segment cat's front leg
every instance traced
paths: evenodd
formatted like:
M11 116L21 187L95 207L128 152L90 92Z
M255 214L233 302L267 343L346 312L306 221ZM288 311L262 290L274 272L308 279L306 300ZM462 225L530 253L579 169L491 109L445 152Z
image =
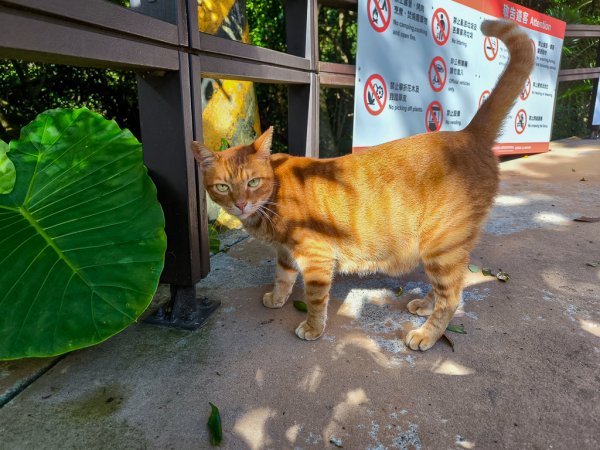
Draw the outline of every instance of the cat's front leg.
M277 248L277 262L274 285L273 291L264 294L263 299L263 305L269 308L281 308L286 302L290 295L296 280L298 273L295 262L293 260L290 256L288 251L282 248Z
M334 262L329 249L325 246L316 244L302 250L295 252L294 256L303 275L304 281L305 295L308 312L307 319L298 326L295 332L299 338L307 340L316 340L323 334L325 327L327 316L327 308L334 267Z

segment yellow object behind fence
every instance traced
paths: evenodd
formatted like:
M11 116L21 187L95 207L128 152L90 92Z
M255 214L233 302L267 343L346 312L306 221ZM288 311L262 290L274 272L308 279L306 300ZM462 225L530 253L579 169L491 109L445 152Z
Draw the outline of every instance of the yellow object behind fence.
M203 125L203 137L205 145L214 150L219 150L223 137L232 145L237 145L251 142L255 136L260 135L260 124L256 99L252 82L229 80L202 79ZM199 30L206 33L247 43L249 42L249 32L245 12L245 2L241 0L198 0L198 22ZM209 218L217 221L217 224L227 228L234 228L242 226L238 220L230 216L215 205L209 200Z

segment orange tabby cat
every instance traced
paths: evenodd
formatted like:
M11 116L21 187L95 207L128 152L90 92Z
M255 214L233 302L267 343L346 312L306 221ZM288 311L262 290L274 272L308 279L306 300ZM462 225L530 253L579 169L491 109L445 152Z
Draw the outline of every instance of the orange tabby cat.
M510 51L510 62L495 89L467 127L461 131L422 134L382 144L362 152L331 159L317 159L270 153L273 129L269 129L253 143L215 153L195 141L191 147L203 173L205 186L211 198L228 212L240 219L249 233L274 245L278 254L274 289L263 296L263 304L270 308L281 308L288 298L299 271L303 275L308 316L295 330L301 339L314 340L321 336L325 327L330 288L334 272L369 274L380 272L396 275L415 269L421 259L433 288L425 298L412 300L407 307L411 313L429 317L421 327L408 333L404 341L412 349L428 350L443 334L460 301L465 268L498 188L498 164L492 148L505 118L533 68L534 58L529 38L511 21L485 21L482 25L483 34L501 39Z

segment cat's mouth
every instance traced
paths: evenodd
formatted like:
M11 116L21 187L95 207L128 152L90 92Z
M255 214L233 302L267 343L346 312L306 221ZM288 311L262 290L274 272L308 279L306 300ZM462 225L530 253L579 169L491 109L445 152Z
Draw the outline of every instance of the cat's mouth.
M239 208L227 208L228 212L232 215L241 220L243 220L248 219L248 218L256 213L256 209L254 208L245 208L243 212L240 211Z

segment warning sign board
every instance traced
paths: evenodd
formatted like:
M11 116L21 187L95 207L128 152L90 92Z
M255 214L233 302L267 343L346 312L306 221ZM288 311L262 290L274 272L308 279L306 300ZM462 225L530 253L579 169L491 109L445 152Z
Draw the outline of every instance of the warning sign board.
M389 3L390 0L368 0L367 7L367 12L369 19L371 25L375 31L379 32L383 32L387 29L390 24L391 20L391 9Z
M373 115L378 115L384 110L387 99L387 88L384 79L378 73L370 76L365 85L363 96L364 103L367 111Z
M447 67L445 62L443 58L436 56L432 61L429 68L429 80L431 88L436 92L440 92L444 88L447 78Z
M358 0L358 51L356 65L356 75L353 148L358 149L425 132L464 130L490 93L508 63L509 55L506 45L494 38L486 38L480 31L481 21L489 19L504 19L516 22L529 37L535 50L535 67L506 119L495 150L499 154L533 153L548 150L562 43L566 26L563 22L506 0L448 0L442 3L437 0Z
M441 46L445 45L448 41L450 34L450 19L448 13L442 8L438 8L433 15L433 19L431 22L431 26L432 36L436 44Z

